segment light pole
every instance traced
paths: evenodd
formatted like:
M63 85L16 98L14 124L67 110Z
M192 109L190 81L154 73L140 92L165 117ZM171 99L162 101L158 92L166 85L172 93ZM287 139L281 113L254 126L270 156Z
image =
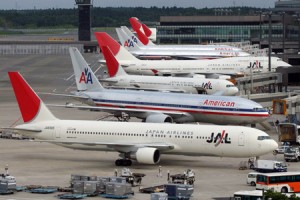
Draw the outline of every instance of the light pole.
M298 54L300 51L300 15L299 14L297 19L298 21Z
M259 24L260 31L259 38L259 49L261 49L262 37L262 11L260 11L259 14L260 18L258 19L260 19Z
M271 71L271 53L272 49L271 44L272 40L271 42L272 32L272 12L271 10L268 14L269 18L269 26L268 37L269 49L268 47L269 51L268 53L269 61L268 70Z
M285 31L286 33L285 28L285 12L283 12L281 13L282 17L282 27L283 31L282 42L283 56L283 61L285 57Z
M270 73L271 71L271 53L272 49L271 44L272 40L271 42L272 32L272 11L271 11L268 13L269 17L269 24L268 43L269 43L268 46L269 44L268 61L269 61L268 64L268 69ZM269 83L269 93L271 93L271 86Z

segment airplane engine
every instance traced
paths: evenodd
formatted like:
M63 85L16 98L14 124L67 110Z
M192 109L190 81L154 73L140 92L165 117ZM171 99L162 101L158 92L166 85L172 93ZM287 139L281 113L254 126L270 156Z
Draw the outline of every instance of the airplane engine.
M139 148L136 152L132 153L129 155L130 159L136 160L137 162L145 164L157 164L160 160L160 152L156 148L146 147L144 148Z
M152 114L148 116L145 120L145 122L152 123L173 123L173 121L172 117L169 116L164 114Z

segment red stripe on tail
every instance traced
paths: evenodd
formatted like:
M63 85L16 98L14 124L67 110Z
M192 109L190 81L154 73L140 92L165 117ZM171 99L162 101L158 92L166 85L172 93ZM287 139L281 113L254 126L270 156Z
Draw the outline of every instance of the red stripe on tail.
M25 123L30 121L34 119L36 116L38 114L41 100L40 99L28 84L18 72L8 72L9 77L19 106L23 119Z
M110 77L114 77L117 73L119 64L118 62L112 54L112 53L108 47L106 46L102 46L102 52L106 60L107 68L108 68L108 72L110 76Z

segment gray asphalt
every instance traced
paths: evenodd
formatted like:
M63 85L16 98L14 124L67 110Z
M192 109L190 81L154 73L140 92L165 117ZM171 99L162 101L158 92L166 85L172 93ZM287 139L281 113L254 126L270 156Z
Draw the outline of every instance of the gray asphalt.
M33 184L48 185L68 186L71 174L93 175L104 176L112 176L116 168L121 172L121 167L115 167L114 162L118 157L118 153L76 151L46 143L39 143L27 141L0 139L0 174L4 168L8 163L10 173L16 177L18 185L29 185ZM146 176L143 181L143 186L148 186L165 183L167 179L167 170L170 170L171 174L180 173L189 168L194 170L196 174L195 191L192 199L212 199L232 196L235 191L242 190L253 190L254 188L246 184L246 175L252 170L239 170L240 162L249 160L247 158L241 159L234 158L194 157L163 155L160 165L162 166L163 177L159 178L156 176L158 172L158 166L154 165L146 165L134 163L131 169L134 172L146 173ZM59 93L67 93L74 89L74 78L67 79L73 74L71 64L71 58L67 55L54 56L30 55L19 56L0 56L0 127L8 127L17 124L23 123L7 75L7 71L19 71L25 78L36 92L50 92L55 91ZM51 111L59 118L64 119L79 119L96 120L106 115L106 113L82 111L71 109L50 107ZM40 195L21 192L10 196L0 196L0 199L55 199L54 194L46 195ZM42 96L46 104L55 103L64 103L72 100L59 97L47 96ZM134 188L135 194L131 199L150 199L150 195L138 193L138 188ZM91 63L100 58L95 54L84 54L85 58ZM289 163L289 171L294 171L299 170L299 163ZM277 139L276 132L273 130L268 132L273 138ZM275 159L271 153L262 157L266 159ZM277 160L283 160L283 155L278 155ZM105 120L115 120L112 117Z

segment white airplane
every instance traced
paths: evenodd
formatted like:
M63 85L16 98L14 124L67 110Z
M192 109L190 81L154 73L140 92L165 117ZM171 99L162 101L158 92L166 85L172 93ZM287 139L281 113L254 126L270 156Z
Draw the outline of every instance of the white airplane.
M18 72L8 72L11 82L23 119L24 123L13 128L7 128L36 139L37 142L47 142L72 149L102 151L115 151L119 152L122 159L116 160L115 164L118 166L123 165L130 166L133 159L140 163L149 164L157 164L160 160L162 154L173 154L178 155L201 156L234 157L247 157L260 156L271 152L278 147L277 143L266 133L256 129L242 126L193 125L173 124L159 124L130 122L115 122L72 120L61 120L55 117Z
M122 117L122 111L132 116L142 119L146 122L176 122L180 123L189 122L205 122L219 124L254 124L263 121L269 117L268 110L263 108L260 104L250 100L238 97L224 96L205 95L165 92L142 91L138 90L110 89L104 89L92 71L89 66L81 56L74 56L74 53L70 53L75 75L77 90L73 95L66 95L89 105L90 106L73 106L76 108L97 110L102 110L114 113L117 117ZM76 51L76 48L69 48L70 52ZM112 64L117 65L117 63L112 62Z
M229 75L249 75L252 73L268 72L268 57L238 57L222 58L210 60L139 60L124 48L116 41L105 32L96 32L95 36L98 41L100 47L103 46L108 46L120 64L124 69L127 73L141 75L161 75L184 76L190 76L192 77L196 74L204 74L208 77L217 77L222 74ZM276 71L276 68L280 66L283 67L290 67L291 65L283 61L279 58L275 57L271 57L271 70L272 72ZM105 63L105 61L100 61L101 63Z
M134 55L138 57L147 58L157 57L160 58L167 58L190 59L212 59L226 57L234 57L238 56L241 57L245 56L249 56L250 54L243 52L239 49L235 47L214 45L199 45L195 46L185 45L141 45L150 41L144 34L140 33L140 37L143 37L143 43L135 36L133 34L127 27L122 26L121 28L116 28L117 33L122 46L128 50Z
M143 31L144 34L153 42L157 41L156 40L156 28L150 28L148 27L144 24L140 22L138 18L134 17L131 17L129 20L132 27L134 31L138 31L137 30Z
M208 79L197 77L192 78L186 77L176 77L148 76L132 75L128 75L119 64L110 50L107 46L103 46L101 49L107 63L108 73L111 78L102 79L99 81L105 82L111 86L127 88L133 87L145 90L165 91L186 93L201 94L205 93L209 95L214 95L233 96L238 93L238 88L231 82L226 80L218 79ZM80 56L80 51L75 51L78 57Z

